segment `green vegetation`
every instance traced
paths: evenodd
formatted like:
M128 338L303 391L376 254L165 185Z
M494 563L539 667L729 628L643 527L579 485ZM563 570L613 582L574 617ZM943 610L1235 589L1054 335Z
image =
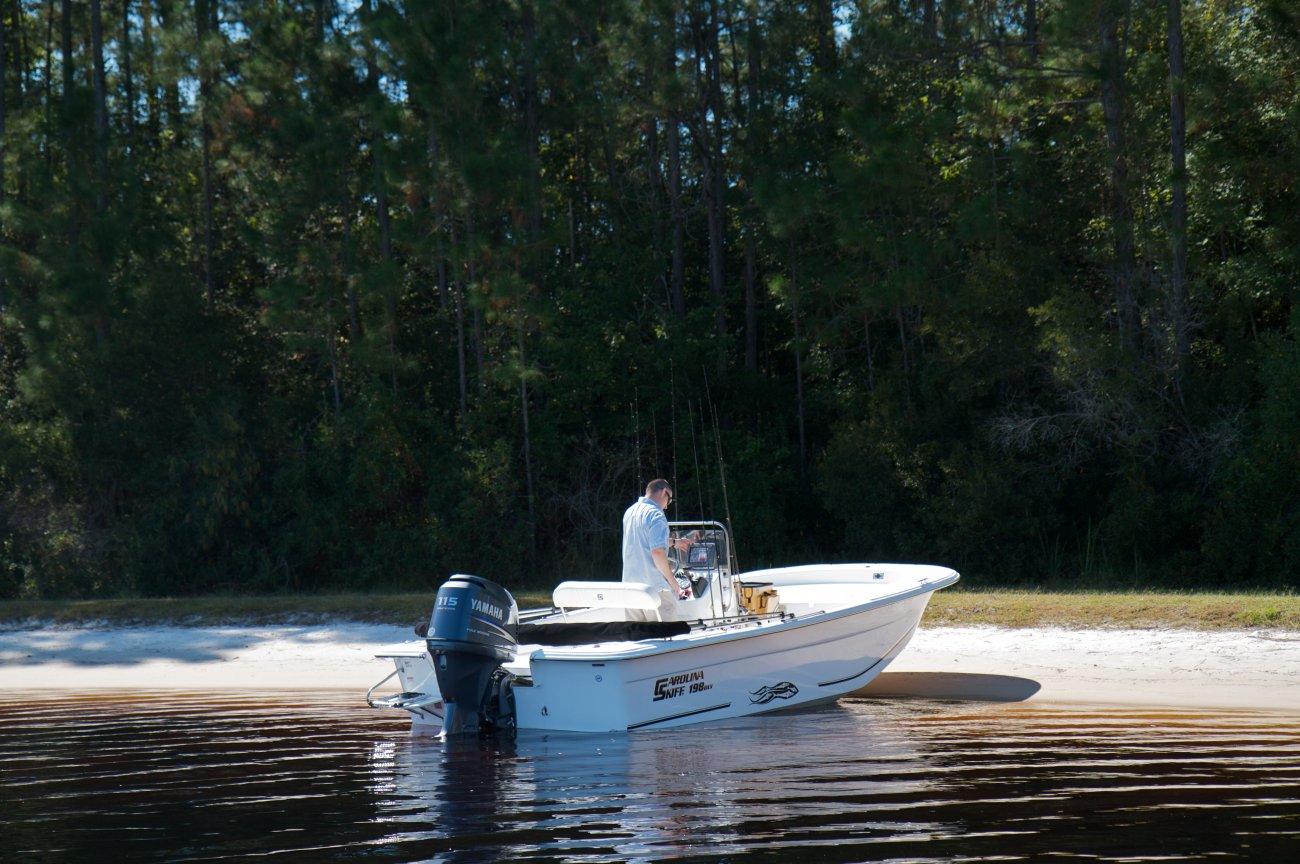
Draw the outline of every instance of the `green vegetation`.
M7 0L0 7L0 597L11 600L424 590L454 571L482 573L522 591L616 567L620 513L652 476L674 481L674 518L730 518L745 568L812 560L908 560L954 565L971 585L1284 591L1300 584L1300 90L1300 14L1291 0L511 0L499 1ZM1284 604L1254 610L1257 621L1291 620Z
M1120 592L1085 591L1064 593L1012 590L986 592L949 590L936 594L923 621L928 626L988 624L1003 627L1132 628L1182 628L1200 630L1261 629L1300 630L1300 596L1271 594Z
M1181 628L1197 630L1266 629L1300 631L1300 596L1275 594L1149 593L1084 591L1067 593L1010 590L972 591L950 589L935 593L923 620L923 626L965 626L1097 628ZM338 621L390 624L415 623L426 620L430 612L431 593L351 594L204 597L175 599L55 601L0 601L0 628L46 625L90 625L113 626L175 625L182 626L321 624ZM549 605L549 595L524 593L516 597L522 609Z

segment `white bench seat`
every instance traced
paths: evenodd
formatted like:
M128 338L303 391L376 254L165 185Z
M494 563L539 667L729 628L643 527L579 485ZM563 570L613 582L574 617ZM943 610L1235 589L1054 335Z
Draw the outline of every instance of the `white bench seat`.
M567 581L559 584L553 591L553 606L562 609L587 608L634 609L652 611L657 621L661 602L660 591L646 584L603 581Z

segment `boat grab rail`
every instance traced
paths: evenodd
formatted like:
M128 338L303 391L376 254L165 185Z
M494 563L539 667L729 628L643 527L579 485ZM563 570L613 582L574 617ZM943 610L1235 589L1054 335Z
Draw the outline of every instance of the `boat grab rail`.
M371 708L384 707L377 705L373 698L373 694L381 687L399 674L399 670L394 670L384 678L373 686L367 691L366 698L367 703Z
M399 670L395 670L369 689L366 695L367 704L373 708L399 708L410 710L423 707L440 700L440 695L404 691L379 699L374 698L375 691L399 674Z
M780 621L791 620L799 616L783 610L779 610L774 612L758 614L746 614L696 619L690 622L693 631L765 621Z
M553 606L551 607L543 607L524 610L520 610L518 614L518 621L523 622L546 617L561 611L557 608Z

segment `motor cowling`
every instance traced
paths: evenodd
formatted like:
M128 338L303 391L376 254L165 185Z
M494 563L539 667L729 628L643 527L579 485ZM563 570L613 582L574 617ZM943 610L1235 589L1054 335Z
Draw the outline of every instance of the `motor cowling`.
M507 590L484 578L457 573L441 586L437 594L426 639L445 707L442 735L446 736L490 730L514 718L502 718L496 706L502 702L498 695L505 685L497 673L501 664L513 657L516 649L517 603Z

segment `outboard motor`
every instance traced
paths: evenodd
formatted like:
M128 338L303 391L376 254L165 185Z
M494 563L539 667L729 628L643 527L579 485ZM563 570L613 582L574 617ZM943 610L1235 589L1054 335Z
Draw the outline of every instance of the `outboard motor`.
M427 635L427 643L445 708L442 736L490 730L513 723L513 700L509 698L509 683L499 666L515 654L518 612L515 600L504 588L478 576L455 574L439 588Z

